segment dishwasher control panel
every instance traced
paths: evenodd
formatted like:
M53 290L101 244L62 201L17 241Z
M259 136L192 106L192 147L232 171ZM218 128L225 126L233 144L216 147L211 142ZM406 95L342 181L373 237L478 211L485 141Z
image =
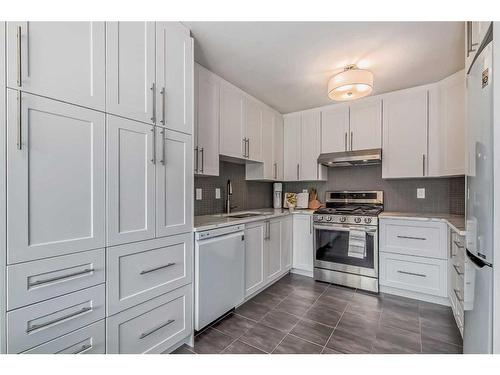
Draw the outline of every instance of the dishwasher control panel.
M215 228L215 229L198 232L195 233L195 239L198 240L202 240L229 234L237 232L244 231L245 227L244 223L239 225L236 225L219 228Z

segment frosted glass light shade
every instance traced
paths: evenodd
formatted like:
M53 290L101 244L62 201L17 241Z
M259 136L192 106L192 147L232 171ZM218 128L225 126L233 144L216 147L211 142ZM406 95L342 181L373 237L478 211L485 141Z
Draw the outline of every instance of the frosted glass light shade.
M345 68L343 72L337 74L330 79L328 83L328 95L330 99L337 101L344 101L357 99L369 95L373 89L373 73L367 70L358 69L354 64Z

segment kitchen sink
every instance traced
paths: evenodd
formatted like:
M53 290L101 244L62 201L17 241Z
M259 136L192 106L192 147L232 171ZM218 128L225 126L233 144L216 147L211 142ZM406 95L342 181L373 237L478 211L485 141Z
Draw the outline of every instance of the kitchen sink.
M265 213L251 212L242 212L244 213L227 214L226 217L235 218L247 218L256 216L260 216L265 215Z

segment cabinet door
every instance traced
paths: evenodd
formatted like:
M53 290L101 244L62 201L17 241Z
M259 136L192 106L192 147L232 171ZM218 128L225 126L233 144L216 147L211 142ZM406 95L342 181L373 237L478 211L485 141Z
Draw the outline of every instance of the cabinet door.
M318 165L317 160L320 153L321 124L320 119L320 112L316 111L307 111L302 114L301 139L301 159L299 173L299 180L319 180L318 169Z
M13 263L37 259L103 247L105 240L105 114L9 89L8 96L8 177L7 196L10 207L8 211L8 262Z
M262 109L260 104L250 98L245 98L245 125L247 141L247 158L253 161L262 161Z
M284 169L283 171L284 163L284 157L283 153L284 151L283 146L284 148L283 119L283 115L276 113L274 115L273 142L273 151L274 169L275 167L274 175L274 179L280 181L284 180Z
M321 152L326 153L347 151L349 147L349 106L346 104L337 104L329 108L321 111Z
M274 146L274 114L270 110L266 109L262 111L262 151L263 171L263 175L264 179L273 180L277 178L277 166L273 158Z
M428 110L427 102L428 98L426 89L419 88L397 92L386 96L383 100L383 156L382 170L383 178L400 178L421 177L428 175L427 164L427 126Z
M312 274L313 268L313 230L312 215L298 214L293 216L293 268Z
M266 274L267 280L272 280L280 274L282 270L282 266L281 262L283 247L283 234L282 223L281 219L276 219L268 222L267 227L267 242L266 246L267 254L267 261Z
M193 226L192 219L193 213L192 209L193 185L192 162L192 143L191 136L161 128L156 128L156 138L157 142L156 149L157 153L156 162L156 236L160 237L189 232L191 231Z
M196 63L196 83L197 89L195 93L196 103L196 133L195 150L197 159L195 165L195 173L204 175L219 176L219 136L220 90L220 82L216 76Z
M292 218L294 216L290 215L282 219L282 245L281 260L282 270L286 271L290 269L292 265L292 261L293 229L293 222Z
M188 29L179 22L156 22L156 100L157 124L169 129L191 134L193 129L193 63L193 43Z
M233 86L225 82L221 84L220 98L221 102L220 109L220 154L227 156L238 158L244 158L246 154L246 148L244 138L245 137L243 129L243 116L244 98L241 92Z
M155 168L153 162L153 126L119 117L108 115L107 120L107 170L108 246L154 238L155 232L155 199L154 195L155 183Z
M287 115L284 119L284 181L295 181L299 180L300 159L301 141L300 137L301 135L301 117L300 112L292 115Z
M350 139L349 146L350 150L363 150L368 149L381 148L382 136L382 102L380 98L370 98L354 103L350 107Z
M5 175L6 171L5 166L5 147L6 125L5 121L6 117L6 104L5 73L0 74L0 176L4 176L0 180L0 236L3 240L0 243L0 279L5 281L5 276L6 269L5 265L6 257L6 219L6 182ZM0 313L2 317L0 319L0 353L5 353L6 338L4 321L6 294L6 289L5 284L0 289ZM5 32L6 22L0 22L0 72L5 72Z
M461 71L444 80L439 83L429 91L429 138L428 142L429 146L428 154L429 160L429 176L463 175L465 171L465 72Z
M9 22L7 28L7 72L8 86L12 88L19 88L24 91L83 106L103 110L105 106L105 26L104 22Z
M265 251L264 247L265 227L265 222L259 222L246 225L245 232L245 297L250 295L262 287L265 282L264 270L265 264Z
M106 22L106 108L107 112L140 121L154 123L153 102L154 97L153 86L155 82L155 22Z

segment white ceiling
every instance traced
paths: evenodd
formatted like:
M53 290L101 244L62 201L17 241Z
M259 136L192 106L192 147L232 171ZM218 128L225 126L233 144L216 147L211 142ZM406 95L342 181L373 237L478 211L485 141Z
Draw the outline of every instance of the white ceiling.
M326 92L328 79L334 74L342 70L345 65L355 63L361 68L366 68L374 72L374 95L437 81L463 68L464 35L462 22L250 22L183 22L190 28L195 41L195 60L215 73L284 114L331 103Z

